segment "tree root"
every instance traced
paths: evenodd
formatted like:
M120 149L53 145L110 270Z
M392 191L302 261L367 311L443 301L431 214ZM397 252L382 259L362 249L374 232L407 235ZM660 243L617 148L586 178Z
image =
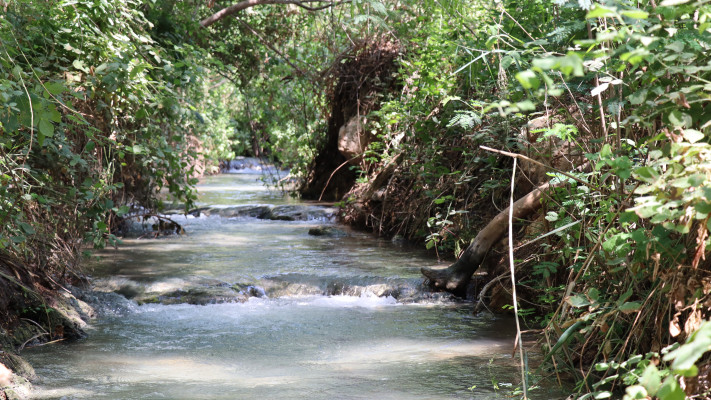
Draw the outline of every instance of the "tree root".
M427 278L427 282L433 289L443 290L460 295L464 293L474 273L478 268L491 247L505 234L508 228L508 219L509 209L508 207L492 219L479 233L456 262L445 269L438 269L423 267L420 272ZM558 186L563 184L561 183L554 185L547 183L536 188L513 204L513 218L520 219L530 215L541 207L541 198L544 192L552 186Z

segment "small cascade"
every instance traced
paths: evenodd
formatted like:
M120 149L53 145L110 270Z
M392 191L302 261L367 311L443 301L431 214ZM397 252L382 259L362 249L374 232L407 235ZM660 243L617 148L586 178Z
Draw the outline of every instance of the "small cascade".
M277 175L284 177L288 175L288 171L279 169L273 165L258 158L244 157L239 157L227 162L223 163L222 172L228 174L249 174L256 175L254 174L269 175Z

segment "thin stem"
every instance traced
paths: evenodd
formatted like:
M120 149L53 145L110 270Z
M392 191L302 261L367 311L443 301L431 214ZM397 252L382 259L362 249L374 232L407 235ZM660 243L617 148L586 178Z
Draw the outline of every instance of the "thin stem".
M517 159L514 158L513 170L512 172L509 213L509 249L510 275L512 286L512 294L516 325L520 359L521 365L521 373L523 393L523 399L527 400L527 389L526 374L524 362L523 344L522 342L518 308L515 278L515 266L513 250L513 211L515 180L515 176L517 165Z

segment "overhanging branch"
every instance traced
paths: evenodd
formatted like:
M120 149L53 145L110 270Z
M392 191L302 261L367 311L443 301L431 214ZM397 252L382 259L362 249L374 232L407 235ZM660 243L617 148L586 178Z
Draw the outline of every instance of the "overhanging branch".
M270 49L276 53L297 73L302 76L309 78L310 81L315 84L317 83L317 78L312 74L303 70L297 66L284 54L266 40L255 30L247 22L240 20L239 22L253 34L257 37L262 44Z
M293 4L310 11L317 11L341 4L350 2L352 0L342 0L338 1L334 0L303 0L299 1L295 0L246 0L236 4L226 7L199 22L202 27L207 27L218 21L245 9L260 5L275 4ZM308 4L315 4L315 6L311 6Z

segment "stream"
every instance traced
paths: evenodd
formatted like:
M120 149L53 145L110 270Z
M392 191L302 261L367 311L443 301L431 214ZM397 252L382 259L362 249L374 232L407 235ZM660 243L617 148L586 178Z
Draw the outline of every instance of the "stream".
M511 354L515 333L514 323L509 317L471 314L472 305L424 290L419 269L437 262L421 250L335 225L335 208L294 201L262 186L259 166L244 164L232 172L206 178L198 185L201 214L169 216L184 227L186 234L161 237L136 237L125 239L120 249L99 251L88 267L98 298L100 317L90 322L87 339L26 349L22 354L35 367L39 380L35 384L34 399L479 399L509 398L521 375ZM323 236L310 235L308 230L325 226L331 229ZM539 393L540 398L551 398L549 394Z

